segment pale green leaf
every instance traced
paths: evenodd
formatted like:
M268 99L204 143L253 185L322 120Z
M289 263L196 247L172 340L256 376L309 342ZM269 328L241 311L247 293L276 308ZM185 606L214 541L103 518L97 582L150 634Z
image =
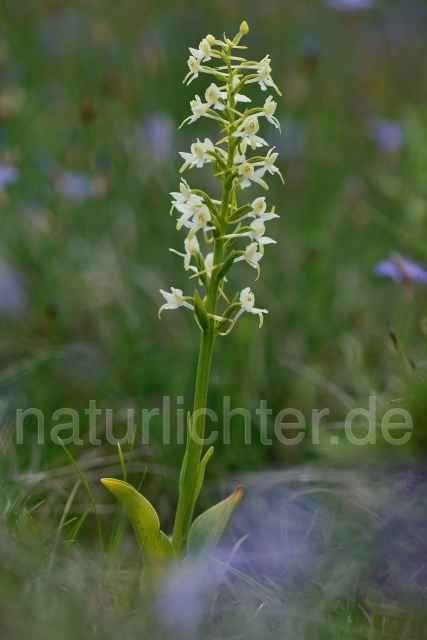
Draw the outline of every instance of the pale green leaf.
M187 543L187 549L190 559L194 559L202 557L209 557L214 551L229 521L234 510L240 501L243 493L243 486L238 486L233 493L226 499L208 510L199 516L193 523L189 532Z
M142 548L143 560L145 568L151 572L158 573L162 571L163 566L168 564L176 556L171 543L167 536L160 529L160 524L158 516L154 508L146 498L139 493L136 489L126 482L117 479L107 478L100 480L111 492L117 498L124 508L135 530L139 544Z

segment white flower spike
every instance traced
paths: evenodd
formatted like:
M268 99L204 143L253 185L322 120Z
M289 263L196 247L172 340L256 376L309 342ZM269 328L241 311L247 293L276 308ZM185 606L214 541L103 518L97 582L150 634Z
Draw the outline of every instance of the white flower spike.
M240 40L248 31L247 23L243 22L237 35L231 40L226 37L222 40L209 35L202 39L197 48L190 47L189 72L183 81L188 83L207 73L211 78L190 103L191 114L183 123L193 123L202 118L209 118L217 122L224 137L215 144L208 138L195 140L188 152L180 151L183 162L179 172L211 164L216 178L221 182L222 194L220 201L197 189L191 188L183 178L177 192L171 192L173 209L179 212L176 224L178 231L185 227L187 236L184 240L184 250L169 249L184 259L184 270L206 291L202 294L196 291L193 297L184 296L180 289L171 289L171 293L161 291L166 300L160 311L184 306L194 310L199 328L203 331L210 329L221 335L226 335L244 311L260 316L260 327L267 310L255 308L253 294L248 287L239 293L239 303L231 302L233 295L226 296L225 288L229 287L228 271L237 263L244 262L257 271L256 281L260 276L260 263L267 245L275 244L276 240L266 235L266 223L278 218L274 208L268 207L265 196L258 196L249 204L238 203L238 192L249 187L269 189L265 176L278 174L283 179L276 164L278 156L273 147L260 155L257 149L268 146L268 142L261 134L262 126L272 125L280 131L280 123L276 116L277 104L270 94L263 102L263 106L246 106L252 101L242 93L246 84L257 83L263 91L272 88L281 94L272 78L270 56L266 56L259 62L247 61L234 50L247 48L240 45ZM217 315L217 304L222 296L228 306L222 314ZM203 240L212 250L206 252L201 245ZM240 224L244 219L249 220L247 224ZM243 238L247 242L241 246Z

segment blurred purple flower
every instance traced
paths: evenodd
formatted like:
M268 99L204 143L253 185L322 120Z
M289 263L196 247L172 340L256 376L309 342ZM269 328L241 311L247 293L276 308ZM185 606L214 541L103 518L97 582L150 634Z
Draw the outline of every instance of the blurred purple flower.
M1 189L11 184L17 180L19 176L19 171L16 167L12 166L2 165L0 163L0 189Z
M193 563L188 562L176 573L172 573L168 578L155 605L160 621L165 629L173 629L185 632L188 637L196 637L196 631L204 614L205 597L209 587L209 582L203 567Z
M397 253L393 253L389 259L380 262L376 264L373 270L374 275L381 277L389 277L399 284L404 284L411 281L421 284L427 284L427 271L420 265L407 258L402 256Z
M378 146L388 151L396 151L400 149L405 142L404 134L400 123L396 121L379 117L374 117L368 124L367 132L370 139L377 143Z
M354 11L372 8L375 4L376 0L325 0L324 3L328 6L337 10L344 11Z
M12 315L20 312L25 308L26 302L26 296L20 276L13 268L6 264L0 262L0 315Z
M175 129L174 122L168 114L162 111L158 111L149 116L140 129L138 133L138 138L142 143L150 148L155 160L159 164L165 164L170 160L173 149L173 138Z

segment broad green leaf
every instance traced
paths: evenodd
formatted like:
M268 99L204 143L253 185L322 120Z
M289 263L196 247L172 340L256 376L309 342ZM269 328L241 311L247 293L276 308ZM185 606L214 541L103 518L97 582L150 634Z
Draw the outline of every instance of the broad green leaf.
M155 510L148 500L129 484L117 479L105 478L100 480L122 504L135 530L139 544L142 548L143 561L145 569L151 573L158 574L162 573L164 566L169 564L174 559L175 555L171 542L168 538L160 529L160 524L158 516Z
M202 557L209 557L214 551L229 521L234 510L240 501L243 494L243 486L238 486L233 493L226 499L208 510L199 516L193 523L189 532L187 543L187 551L190 559L196 559Z

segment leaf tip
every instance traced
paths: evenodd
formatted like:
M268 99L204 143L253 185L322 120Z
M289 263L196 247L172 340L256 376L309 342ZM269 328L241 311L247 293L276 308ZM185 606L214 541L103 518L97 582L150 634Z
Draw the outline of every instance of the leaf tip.
M236 506L240 501L242 497L244 492L244 488L243 485L238 485L240 486L237 486L232 495L233 501Z

